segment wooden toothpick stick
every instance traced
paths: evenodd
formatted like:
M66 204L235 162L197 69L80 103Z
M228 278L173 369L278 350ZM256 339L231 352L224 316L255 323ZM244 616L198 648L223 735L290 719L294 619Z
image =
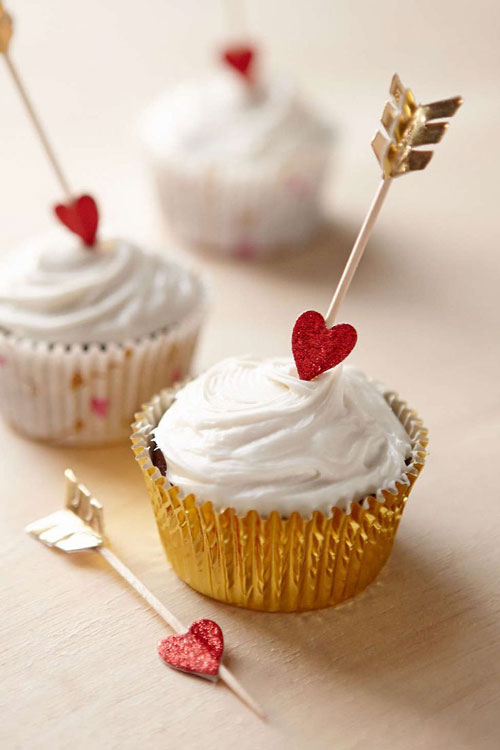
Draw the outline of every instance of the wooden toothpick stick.
M175 616L172 612L165 607L154 595L109 548L102 546L96 549L101 555L113 568L149 605L167 624L175 632L179 634L185 633L187 629ZM242 686L225 666L221 665L219 669L219 677L233 693L259 717L265 719L264 711Z
M230 36L238 38L246 34L247 28L246 21L245 4L245 0L222 0L224 18L226 29L226 33Z
M102 546L97 550L122 578L128 582L134 589L149 605L169 626L175 632L179 634L185 633L187 629L154 595L109 548ZM219 677L237 696L237 697L261 718L266 718L263 710L242 686L225 666L221 665L219 669Z
M448 126L447 122L434 120L452 117L463 102L461 96L424 105L417 104L412 91L404 87L397 74L394 74L390 87L391 101L386 103L381 120L387 135L378 131L372 142L372 147L383 170L383 177L357 238L332 299L325 318L327 327L333 326L339 310L351 283L393 179L411 171L424 169L430 161L434 151L418 150L419 146L438 143L444 135Z
M92 550L100 554L117 573L134 589L174 632L179 634L186 633L187 629L175 616L105 544L103 516L103 507L77 479L69 468L65 471L66 483L66 499L65 508L28 525L25 531L46 545L69 553ZM233 675L223 664L219 666L219 678L240 700L258 716L264 720L265 713L258 703L254 700Z
M52 147L45 130L16 68L9 54L9 47L13 29L12 19L5 11L0 1L0 53L4 56L7 67L10 73L31 121L40 140L41 144L63 193L67 199L71 199L72 193L68 182Z
M339 309L348 290L352 280L365 249L379 213L392 182L392 177L384 177L381 182L358 235L328 309L325 319L327 327L332 327L335 321Z

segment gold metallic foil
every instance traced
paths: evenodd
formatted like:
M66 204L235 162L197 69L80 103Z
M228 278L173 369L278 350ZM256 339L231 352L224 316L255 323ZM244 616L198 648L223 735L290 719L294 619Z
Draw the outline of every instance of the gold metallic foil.
M411 90L404 87L398 75L394 74L390 87L391 101L386 103L381 119L386 135L378 130L372 141L372 147L386 178L400 176L412 171L425 169L434 154L431 150L415 150L422 145L436 144L443 138L448 126L448 122L432 122L438 119L452 117L461 105L463 99L459 96L423 105L417 103Z
M273 612L303 611L335 605L357 595L376 577L388 559L408 496L424 465L427 442L427 431L415 413L393 393L385 393L386 400L407 431L412 445L411 459L405 472L395 484L394 491L383 490L379 499L370 495L361 503L353 503L349 514L335 507L329 517L314 511L309 519L296 512L284 519L275 511L264 519L255 509L240 517L231 507L218 513L209 501L199 505L192 494L181 500L178 488L171 486L152 463L149 454L151 432L174 398L176 389L168 389L154 397L137 416L132 437L132 447L146 482L161 540L170 563L178 575L195 590L220 601L252 609Z
M54 547L65 552L76 552L98 548L104 543L103 509L101 504L93 497L85 486L78 481L71 469L67 469L65 473L66 485L66 501L64 509L57 511L26 526L25 531L30 534L49 547Z

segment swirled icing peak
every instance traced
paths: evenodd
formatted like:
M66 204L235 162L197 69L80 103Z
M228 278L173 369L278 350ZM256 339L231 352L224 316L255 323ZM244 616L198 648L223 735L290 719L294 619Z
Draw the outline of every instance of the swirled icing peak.
M306 515L317 509L328 514L334 505L348 510L351 502L391 486L403 473L410 446L408 435L376 386L360 371L349 365L339 366L310 381L299 380L293 360L280 358L261 361L249 357L225 359L184 387L164 415L153 435L166 460L168 481L179 486L184 496L192 492L201 501L212 501L218 510L233 506L239 514L255 508L264 515L276 510L284 516L296 511Z
M234 159L233 167L264 161L281 161L303 145L310 146L330 140L330 131L322 121L308 110L301 101L293 84L286 80L271 80L257 93L244 84L230 71L222 71L208 80L182 84L159 99L147 112L143 121L143 135L147 146L159 158L180 158L184 165L191 163L194 167L225 161L228 157Z
M182 320L198 302L201 289L199 280L188 271L158 254L145 252L129 242L119 239L101 244L90 250L71 240L60 240L54 233L33 241L0 259L0 327L16 335L36 340L65 343L93 343L120 342L153 333Z

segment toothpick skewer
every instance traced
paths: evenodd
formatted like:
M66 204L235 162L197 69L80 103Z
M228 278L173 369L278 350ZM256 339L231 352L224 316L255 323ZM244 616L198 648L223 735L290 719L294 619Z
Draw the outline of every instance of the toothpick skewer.
M238 37L246 33L247 26L246 21L245 4L244 0L222 0L223 9L225 21L226 30L228 34L233 36Z
M152 593L112 551L107 547L103 546L96 549L108 563L149 605L169 626L173 630L178 633L186 632L186 628L182 624Z
M391 177L382 178L382 180L361 228L332 299L325 318L326 326L331 328L335 321L337 314L351 283L365 249L374 226L392 181Z
M180 634L185 633L187 629L154 595L109 548L102 546L96 550L113 568L149 605L169 626L173 630ZM237 695L237 697L261 718L265 719L265 713L259 705L248 693L225 666L221 665L219 669L219 676L222 682Z
M394 178L412 171L425 169L435 152L426 150L417 150L419 146L438 143L444 135L448 126L447 122L433 122L437 119L448 118L454 115L463 102L461 96L424 105L417 104L412 91L404 87L397 74L394 74L390 88L392 100L386 103L381 120L387 135L379 131L372 140L372 147L383 170L383 177L351 252L325 317L327 327L333 326L341 304L348 290L365 249L386 196Z
M66 552L93 550L101 555L116 572L137 592L174 632L180 634L185 633L187 629L175 616L109 548L104 545L103 509L101 504L92 496L85 486L79 483L72 471L68 469L65 473L66 479L66 508L39 520L26 527L26 532L34 536L49 547L55 547ZM240 700L258 716L264 720L265 714L262 708L249 694L225 666L219 665L219 678Z
M72 193L68 182L52 147L45 130L16 68L9 54L9 45L12 34L12 21L9 15L5 11L0 1L0 23L2 27L0 37L0 51L3 55L8 69L25 107L29 117L38 135L44 151L53 170L60 187L66 198L71 199Z

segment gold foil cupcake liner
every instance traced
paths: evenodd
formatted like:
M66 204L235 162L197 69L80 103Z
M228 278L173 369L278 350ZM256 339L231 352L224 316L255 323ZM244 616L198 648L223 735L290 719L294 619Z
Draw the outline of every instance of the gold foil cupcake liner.
M5 419L19 432L28 438L66 445L98 445L127 439L134 413L153 391L187 377L202 321L205 304L197 304L183 321L162 332L122 343L92 344L85 346L78 344L67 345L28 340L0 332L0 410Z
M412 448L405 472L389 487L352 505L348 514L335 506L329 516L314 511L309 519L296 512L285 518L274 512L264 518L255 509L240 517L231 507L219 513L210 502L199 503L192 494L182 500L178 488L170 485L150 459L151 433L173 400L178 388L163 391L144 406L133 427L132 447L146 482L160 537L168 559L179 577L197 591L220 601L252 609L273 612L284 612L316 609L338 604L358 594L377 576L389 557L408 496L424 465L427 442L427 431L415 413L393 393L384 393L387 402L409 435Z

